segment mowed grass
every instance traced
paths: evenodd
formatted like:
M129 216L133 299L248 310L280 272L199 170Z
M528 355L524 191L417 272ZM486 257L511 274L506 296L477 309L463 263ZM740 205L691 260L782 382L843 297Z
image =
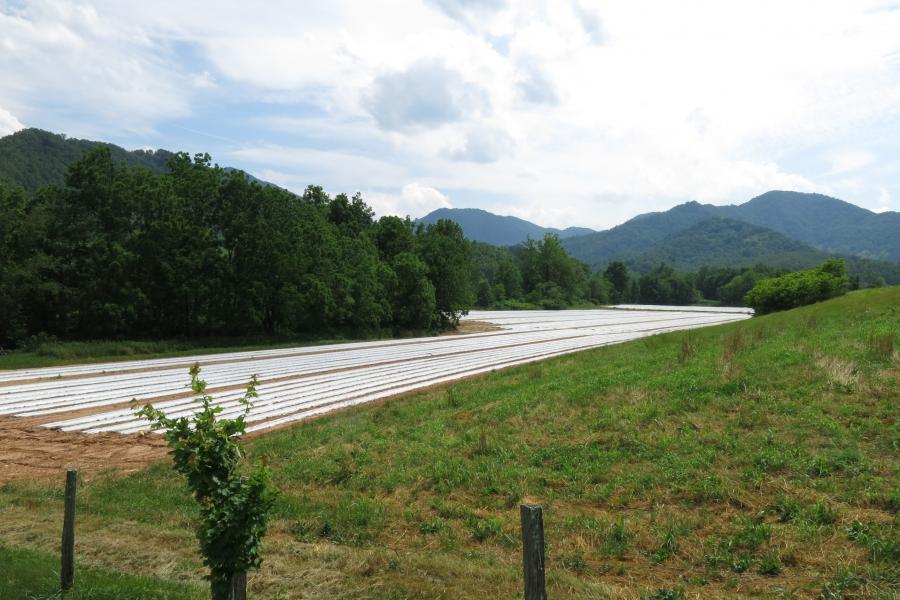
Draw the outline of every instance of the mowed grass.
M53 599L80 600L130 600L134 599L175 600L201 600L207 596L205 590L195 585L165 581L157 578L126 575L101 568L77 566L77 585L65 594L59 593L59 557L50 553L26 549L12 549L0 545L0 563L3 567L0 571L0 597L4 600L49 600Z
M896 598L900 588L900 287L861 291L818 305L708 329L663 335L541 362L337 414L247 441L250 456L269 461L282 492L266 547L263 570L250 576L250 591L256 598L515 598L522 594L518 503L539 502L545 507L548 594L553 598L667 599L684 598ZM124 478L109 473L81 486L78 555L86 565L201 585L203 570L190 529L195 510L179 479L163 463ZM58 545L61 508L61 484L16 483L0 488L0 544L51 552Z

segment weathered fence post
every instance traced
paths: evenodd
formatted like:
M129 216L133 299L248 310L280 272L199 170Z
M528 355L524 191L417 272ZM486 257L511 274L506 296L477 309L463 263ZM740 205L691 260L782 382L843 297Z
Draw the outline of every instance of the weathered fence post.
M232 573L232 583L231 600L247 600L247 595L246 591L247 583L247 577L246 572Z
M246 572L238 572L232 573L231 586L231 600L247 600L247 576ZM241 483L248 481L248 477L241 475L240 480Z
M68 469L66 476L65 496L64 503L64 518L61 549L61 590L67 590L72 587L74 580L74 560L75 516L77 473L76 469Z
M544 540L542 507L538 505L523 505L520 508L523 549L523 564L525 600L546 600L544 554Z

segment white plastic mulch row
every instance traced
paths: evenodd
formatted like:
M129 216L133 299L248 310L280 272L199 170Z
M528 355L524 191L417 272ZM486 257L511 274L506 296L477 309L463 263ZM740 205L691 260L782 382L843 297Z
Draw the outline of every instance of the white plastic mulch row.
M197 407L191 397L170 398L188 391L186 366L196 361L204 365L201 373L224 416L236 415L243 409L238 401L244 392L240 389L215 392L215 388L245 385L253 374L260 376L259 394L248 417L249 432L274 427L338 409L509 366L672 330L705 326L747 318L747 313L673 310L658 311L638 306L630 310L525 311L473 311L468 319L493 323L503 329L479 334L344 344L118 363L0 372L0 415L28 416L57 415L63 418L43 425L68 431L132 433L149 429L146 422L136 417L130 408L107 408L130 400L151 401L171 416L190 415ZM65 412L82 411L79 417L65 418Z
M458 336L438 338L428 343L409 343L405 345L354 349L337 352L310 354L271 359L207 365L201 375L211 386L220 387L244 384L254 373L262 380L304 375L403 360L420 360L442 355L495 350L552 339L581 336L600 330L606 333L637 332L683 322L688 325L703 325L710 317L703 315L685 315L661 320L657 314L656 318L643 318L620 324L578 320L565 329L508 332L504 335ZM70 380L53 379L0 388L0 415L36 416L111 405L136 399L142 400L186 392L186 375L184 366L154 371L100 375Z
M695 306L650 305L619 304L611 306L611 308L627 310L654 311L669 311L692 312L722 313L753 314L753 309L746 307L717 307Z

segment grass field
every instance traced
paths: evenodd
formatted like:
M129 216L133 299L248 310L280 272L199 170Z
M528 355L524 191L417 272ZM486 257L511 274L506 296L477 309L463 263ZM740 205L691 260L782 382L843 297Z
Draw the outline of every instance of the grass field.
M59 593L59 555L28 549L12 549L0 545L0 564L4 565L0 573L0 597L4 600L47 600L61 598L69 600L129 600L133 599L174 600L199 600L205 597L205 589L190 583L175 583L157 578L126 575L106 569L76 565L78 577L76 586L64 595Z
M659 336L528 365L338 414L248 441L250 455L267 457L282 493L266 547L263 570L250 576L250 592L259 598L516 598L521 585L518 503L529 500L544 504L549 596L553 598L669 599L684 598L896 598L900 588L900 287L855 292L826 303L719 327ZM190 528L194 510L181 482L164 463L125 477L107 474L83 484L79 500L78 557L100 573L97 586L115 586L110 572L165 579L176 599L202 584L202 569ZM63 474L58 485L18 481L0 489L0 556L18 556L0 582L28 580L18 572L55 568L48 556L59 542ZM130 598L161 597L137 591Z

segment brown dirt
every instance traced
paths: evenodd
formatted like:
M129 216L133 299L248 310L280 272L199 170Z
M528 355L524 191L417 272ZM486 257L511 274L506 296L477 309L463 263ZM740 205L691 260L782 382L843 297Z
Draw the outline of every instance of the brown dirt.
M167 451L164 440L158 434L136 435L104 434L92 435L65 432L38 427L21 426L18 419L0 416L0 485L15 481L29 481L59 478L66 468L78 468L80 477L89 478L100 472L112 470L126 474L140 470L152 463L165 459Z

